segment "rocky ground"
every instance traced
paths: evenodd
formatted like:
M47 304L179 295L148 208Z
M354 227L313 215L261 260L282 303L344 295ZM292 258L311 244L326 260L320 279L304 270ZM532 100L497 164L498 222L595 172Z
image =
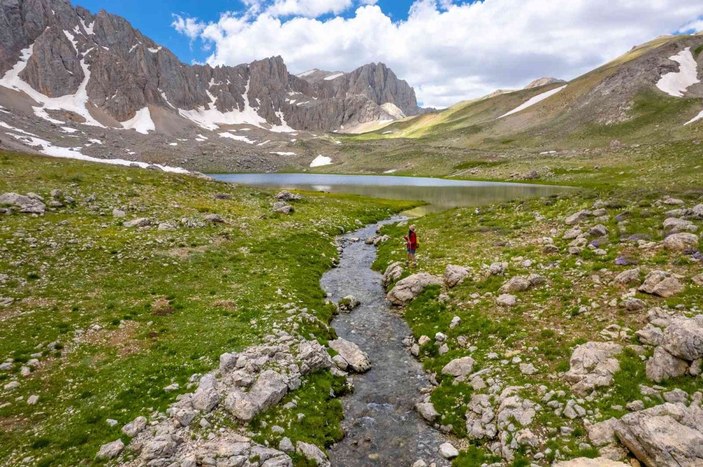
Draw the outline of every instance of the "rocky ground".
M341 438L342 409L338 397L349 390L341 372L333 369L329 344L336 337L328 324L336 308L326 303L318 281L337 256L334 238L340 232L387 217L410 204L310 193L303 196L243 188L189 176L24 155L1 154L0 167L0 389L0 465L75 465L102 462L158 465L206 463L222 465L286 465L325 462L324 448Z
M703 464L702 398L703 283L700 229L703 224L703 195L694 189L673 198L661 192L592 192L471 209L457 209L416 220L420 242L418 270L405 268L403 240L382 243L376 268L383 272L390 299L410 325L414 334L406 341L410 351L421 360L436 385L425 404L417 407L441 430L463 439L455 465L548 465L604 465L691 466ZM387 226L382 233L400 240L407 225Z

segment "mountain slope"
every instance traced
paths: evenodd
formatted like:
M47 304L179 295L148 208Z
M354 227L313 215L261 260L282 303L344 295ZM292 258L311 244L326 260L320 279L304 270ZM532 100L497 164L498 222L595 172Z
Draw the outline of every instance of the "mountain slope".
M209 131L229 133L218 147L250 145L251 141L262 142L268 139L286 143L296 131L330 131L374 121L389 121L401 116L417 114L419 110L413 89L383 64L370 64L348 73L337 73L333 80L310 81L291 75L280 56L235 66L184 65L173 54L136 30L124 19L102 11L95 15L84 9L72 7L68 0L0 0L0 111L8 117L3 123L18 131L4 132L8 136L3 145L13 149L40 148L43 153L56 152L51 145L67 150L80 146L82 151L97 151L105 158L111 151L98 151L98 143L88 144L91 140L108 140L115 130L135 130L125 133L126 146L138 156L163 143L158 139L145 139L139 135L168 136L173 151L182 152L178 146L187 146L185 153L192 153L198 143L223 139ZM67 149L66 131L78 139ZM258 132L259 138L250 138L251 133L232 134L235 130Z
M703 36L669 36L660 38L635 48L623 56L567 83L540 80L523 90L493 94L482 99L461 103L438 113L422 115L392 124L380 130L360 137L362 139L417 138L465 147L497 147L514 145L536 147L547 145L580 146L603 143L608 139L651 140L655 138L689 137L692 129L688 124L703 110L703 71ZM677 83L684 80L684 90L677 95L665 86L667 82ZM678 64L677 59L684 60L684 65Z

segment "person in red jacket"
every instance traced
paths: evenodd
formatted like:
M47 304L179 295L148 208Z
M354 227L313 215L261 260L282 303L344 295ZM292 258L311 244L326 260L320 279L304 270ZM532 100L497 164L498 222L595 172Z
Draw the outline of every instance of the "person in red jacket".
M419 244L417 237L415 225L410 225L408 234L403 238L406 242L407 255L407 262L408 266L416 267L417 265L415 254Z

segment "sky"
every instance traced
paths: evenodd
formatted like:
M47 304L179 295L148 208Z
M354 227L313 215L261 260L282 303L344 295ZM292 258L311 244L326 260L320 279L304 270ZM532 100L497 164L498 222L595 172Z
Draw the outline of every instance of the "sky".
M664 34L679 34L703 31L703 3L699 0L321 0L119 0L72 0L93 12L103 9L126 18L146 35L170 49L185 63L208 63L212 65L235 65L275 55L283 57L291 73L300 73L313 68L348 72L366 63L383 62L415 88L420 104L429 107L446 107L462 100L483 96L497 89L517 89L542 76L572 79L626 52L634 46Z

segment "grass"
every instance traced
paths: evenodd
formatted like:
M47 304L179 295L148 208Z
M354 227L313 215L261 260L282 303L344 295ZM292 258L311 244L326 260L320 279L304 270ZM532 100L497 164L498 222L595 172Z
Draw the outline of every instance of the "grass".
M39 217L15 214L0 218L0 271L10 276L0 284L0 296L14 299L10 305L0 309L0 360L12 359L15 363L10 372L0 372L0 388L13 379L21 382L18 390L0 390L0 464L13 465L29 455L39 465L74 465L92 461L99 446L120 436L120 427L137 416L163 410L188 388L191 375L206 372L217 366L219 355L257 343L274 327L285 326L284 304L293 303L328 323L333 312L325 303L319 280L337 254L332 241L336 234L409 207L408 202L375 200L354 196L305 193L291 217L272 213L273 193L189 177L48 158L4 153L0 157L0 192L37 193L48 201L53 188L76 200ZM300 437L323 445L339 436L340 402L318 396L319 391L337 383L327 374L313 375L296 395L301 407L315 406L326 420L324 429L319 419L295 428ZM122 226L122 220L145 217L179 226L177 230L129 229ZM324 342L329 336L321 326L308 325L299 331ZM19 375L20 365L35 358L40 361L27 378ZM218 213L227 224L203 223L205 213ZM126 219L112 217L114 207L127 211ZM30 406L24 401L31 395L39 395L39 404ZM177 382L181 390L168 393L162 388ZM181 219L192 220L198 227L181 226ZM215 199L214 194L223 194L230 199ZM119 421L113 428L106 419Z

